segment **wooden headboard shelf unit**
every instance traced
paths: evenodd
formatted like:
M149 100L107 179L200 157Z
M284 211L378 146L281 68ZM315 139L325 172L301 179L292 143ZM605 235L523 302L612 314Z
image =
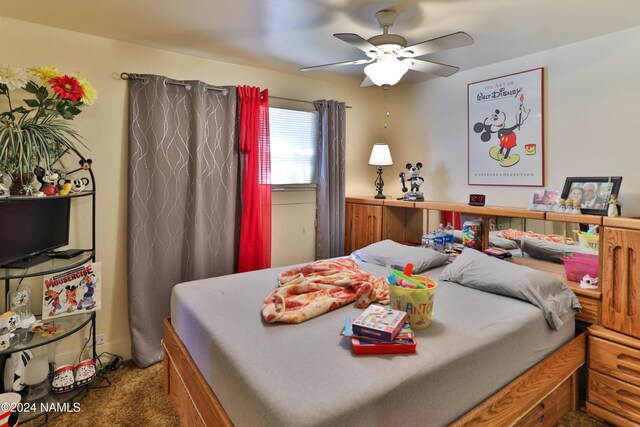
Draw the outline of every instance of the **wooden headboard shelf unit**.
M449 211L481 217L483 222L483 246L488 244L489 219L493 217L510 217L561 222L572 224L590 224L599 226L599 290L581 289L578 283L565 280L563 265L530 258L513 257L513 262L543 271L556 277L571 287L582 305L582 312L577 315L577 319L594 324L589 329L589 355L588 384L586 408L588 413L617 425L640 425L640 330L640 219L633 218L531 211L523 209L494 206L475 207L460 203L432 201L410 202L390 200L372 202L376 205L389 206L406 211L426 212L427 224L429 211ZM355 203L366 204L370 199L358 198L347 198L347 205Z

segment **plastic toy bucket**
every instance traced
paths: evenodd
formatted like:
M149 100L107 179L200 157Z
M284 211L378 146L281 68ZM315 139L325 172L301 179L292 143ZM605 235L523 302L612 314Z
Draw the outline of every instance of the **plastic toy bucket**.
M413 289L391 285L389 286L390 294L390 308L407 312L407 320L413 329L420 329L429 327L434 317L434 312L433 308L435 292L437 288L437 282L432 279L428 279L428 286L433 286L426 289ZM415 279L424 284L426 278L419 276L411 276Z
M595 234L583 233L582 232L578 234L579 243L581 247L596 250L596 252L599 248L599 234Z

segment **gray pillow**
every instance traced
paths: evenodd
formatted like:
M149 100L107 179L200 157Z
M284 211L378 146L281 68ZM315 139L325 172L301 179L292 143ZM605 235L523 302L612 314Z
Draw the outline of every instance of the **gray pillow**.
M598 251L574 245L568 245L529 238L525 238L520 240L522 241L522 251L531 257L544 260L558 263L562 263L561 257L570 255L574 253L580 253L598 255Z
M489 246L491 246L506 250L517 249L519 248L518 243L512 240L503 238L496 235L500 231L491 231L489 237ZM454 230L454 238L455 242L460 243L462 242L462 231L458 230Z
M453 262L444 269L440 275L440 279L455 282L465 286L484 291L528 301L541 309L547 322L554 330L558 330L563 324L562 317L570 312L579 311L581 307L573 291L560 281L540 271L506 261L500 260L470 248L466 248Z
M441 265L448 261L450 255L441 253L429 248L415 247L400 244L391 240L385 240L371 244L364 248L355 251L352 255L358 260L383 266L391 266L402 271L407 263L414 264L413 272L418 273Z

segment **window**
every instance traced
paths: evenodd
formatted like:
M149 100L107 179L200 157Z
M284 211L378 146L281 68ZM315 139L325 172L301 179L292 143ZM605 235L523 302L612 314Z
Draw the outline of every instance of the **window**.
M306 185L316 183L316 163L319 132L319 113L315 111L304 111L270 107L269 112L270 140L271 168L271 182L274 186L291 184Z

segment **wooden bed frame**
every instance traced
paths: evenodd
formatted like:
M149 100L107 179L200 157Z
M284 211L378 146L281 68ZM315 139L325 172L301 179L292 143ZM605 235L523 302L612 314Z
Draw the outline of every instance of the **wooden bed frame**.
M562 416L578 407L578 368L585 363L586 353L586 333L582 333L456 421L451 425L456 426L486 425L499 426L515 425L520 426L553 426ZM233 426L232 422L196 365L172 326L169 318L165 318L163 322L164 338L163 342L164 354L164 387L171 400L184 426Z

